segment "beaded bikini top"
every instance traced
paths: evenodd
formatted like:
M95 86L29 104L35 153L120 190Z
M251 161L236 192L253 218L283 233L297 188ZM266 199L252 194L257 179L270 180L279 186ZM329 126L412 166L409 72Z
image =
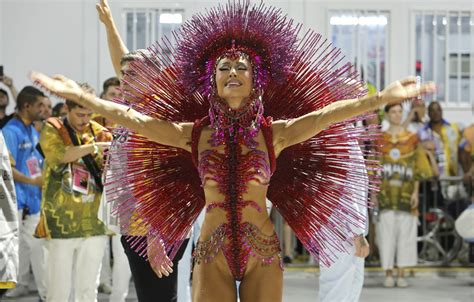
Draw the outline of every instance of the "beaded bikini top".
M203 187L209 181L215 182L220 194L226 196L224 200L209 203L206 210L208 212L216 208L223 210L227 221L219 226L209 238L199 243L194 256L197 262L203 261L207 262L212 260L221 248L235 280L242 280L243 275L249 256L254 255L269 264L279 252L279 241L275 234L268 236L261 234L259 229L251 223L242 221L242 210L247 207L259 212L263 211L256 201L243 199L247 191L249 182L254 182L260 185L268 186L275 167L275 161L272 138L271 119L266 120L261 115L261 105L250 103L244 109L251 113L241 112L233 112L222 105L216 111L211 105L210 114L214 115L202 121L196 121L193 128L192 143L193 159L197 167ZM197 147L201 134L202 128L208 125L215 130L209 141L211 148L198 153ZM267 153L258 149L258 143L254 140L261 128L269 154L270 164L267 160ZM220 152L214 147L224 146L224 151ZM225 124L225 127L216 128L216 123ZM244 154L242 146L247 147L248 152Z

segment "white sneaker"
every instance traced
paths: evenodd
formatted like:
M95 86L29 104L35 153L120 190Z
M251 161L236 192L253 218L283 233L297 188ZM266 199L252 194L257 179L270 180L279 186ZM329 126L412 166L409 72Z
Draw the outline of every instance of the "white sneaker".
M5 294L6 297L11 298L15 298L23 296L30 294L29 293L28 287L23 285L18 285L18 286L12 289L9 289Z
M405 278L398 278L397 283L397 287L401 288L405 288L408 287L408 284Z
M390 277L386 277L384 283L384 287L389 288L393 288L395 286L395 282L393 278L394 277L388 276Z

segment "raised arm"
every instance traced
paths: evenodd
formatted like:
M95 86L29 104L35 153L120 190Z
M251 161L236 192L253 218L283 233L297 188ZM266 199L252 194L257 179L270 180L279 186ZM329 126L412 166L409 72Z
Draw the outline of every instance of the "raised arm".
M16 101L18 95L18 92L13 82L12 78L9 77L5 75L0 77L0 82L3 82L10 90L11 94L13 98L13 102L17 102Z
M52 78L40 73L32 72L31 79L53 93L67 99L71 100L100 114L107 118L152 140L161 144L181 148L191 152L191 147L187 144L191 139L192 123L175 123L154 118L144 115L126 106L101 99L92 94L86 93L73 81L64 77L59 75Z
M108 46L109 52L114 69L116 74L118 78L122 78L120 61L123 56L124 55L129 52L122 39L118 31L116 26L108 4L107 0L101 0L100 3L96 3L96 7L100 21L104 24L106 30L107 36Z
M420 95L433 92L435 88L433 83L429 83L416 87L416 77L409 77L402 80L394 82L381 92L371 96L367 96L360 98L337 101L319 110L294 119L283 121L277 121L274 126L275 148L277 153L285 148L302 142L314 136L331 125L345 120L374 110L389 103L398 103L404 100L413 98Z

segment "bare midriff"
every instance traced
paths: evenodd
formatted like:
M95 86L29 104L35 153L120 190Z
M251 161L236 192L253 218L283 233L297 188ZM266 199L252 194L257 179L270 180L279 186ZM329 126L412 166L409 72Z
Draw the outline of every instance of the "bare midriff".
M280 251L278 239L266 209L266 195L271 175L271 170L264 138L260 130L255 140L258 144L256 148L251 149L232 137L228 138L225 144L214 147L209 144L212 130L208 128L204 128L201 134L198 147L199 157L199 170L206 201L206 210L205 219L201 229L200 240L195 253L195 259L198 263L211 261L221 251L223 252L229 267L236 280L241 280L249 257L253 256L266 263L271 263Z

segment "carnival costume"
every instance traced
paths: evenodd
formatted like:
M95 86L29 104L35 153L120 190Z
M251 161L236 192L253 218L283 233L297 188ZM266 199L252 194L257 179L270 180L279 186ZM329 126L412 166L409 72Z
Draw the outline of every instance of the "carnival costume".
M272 120L291 119L318 110L335 101L361 96L362 83L356 81L357 75L350 64L343 64L340 51L329 44L318 34L310 30L299 39L301 25L296 25L277 9L262 4L253 6L246 2L231 1L225 6L220 6L194 16L172 35L173 41L164 40L149 48L151 55L143 55L143 60L131 64L138 76L125 82L135 91L126 95L131 108L148 116L174 122L194 122L190 153L185 150L155 143L131 131L119 136L119 148L112 148L119 165L109 182L107 193L112 200L116 213L129 219L120 219L123 229L146 228L148 235L148 249L154 249L152 265L161 265L167 253L172 258L187 235L194 221L206 205L203 188L208 181L215 182L225 201L208 203L206 211L224 210L227 221L216 228L209 238L201 238L194 255L196 262L210 262L221 250L235 279L242 280L247 261L251 255L266 263L273 261L280 250L277 235L267 236L255 225L242 219L242 210L248 206L258 212L265 211L254 201L243 198L251 181L268 187L268 197L310 253L326 263L330 263L333 255L320 252L323 245L335 247L327 250L344 250L348 235L347 225L365 225L364 218L352 208L354 202L366 207L367 201L357 187L374 187L374 176L370 176L369 185L365 180L365 174L353 166L377 169L377 163L355 158L353 140L370 142L377 138L366 128L345 126L364 117L332 125L307 141L287 148L276 158L272 138ZM215 72L218 61L224 57L232 59L244 57L251 62L253 73L253 90L242 109L233 110L217 95ZM213 148L202 150L198 148L202 130L209 126L213 133L208 143ZM259 146L255 139L261 133L267 146ZM137 243L135 247L142 255L146 255L146 247ZM355 186L344 186L345 178L355 179ZM223 152L216 151L221 145Z

